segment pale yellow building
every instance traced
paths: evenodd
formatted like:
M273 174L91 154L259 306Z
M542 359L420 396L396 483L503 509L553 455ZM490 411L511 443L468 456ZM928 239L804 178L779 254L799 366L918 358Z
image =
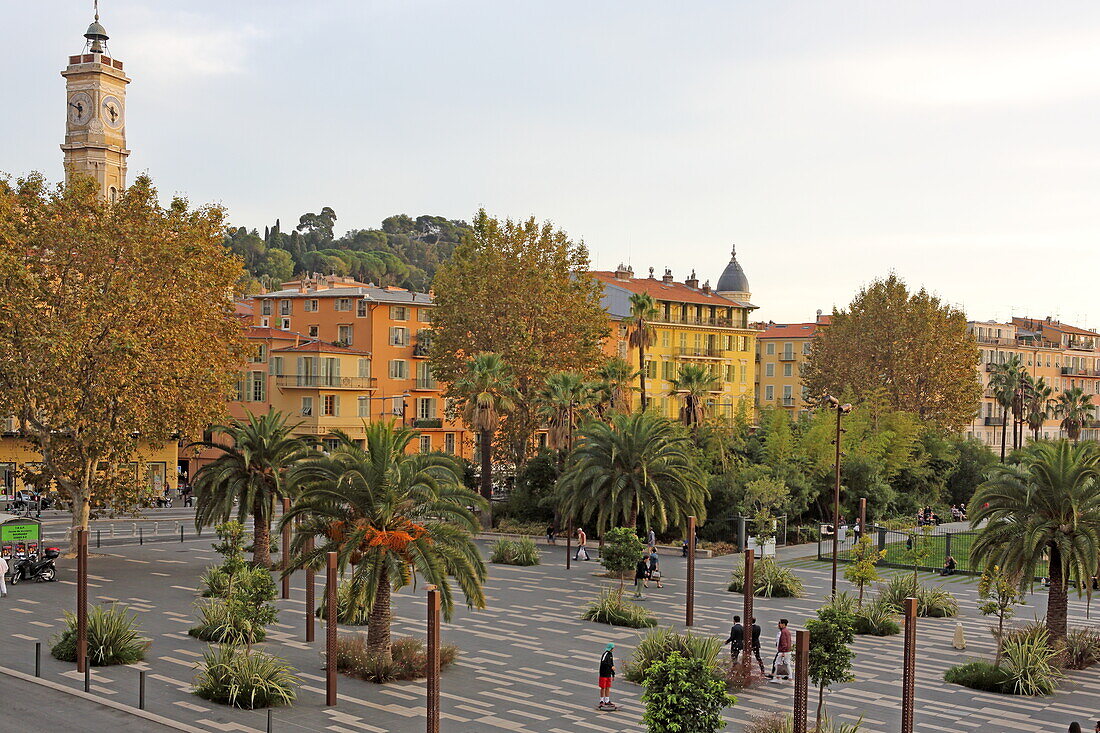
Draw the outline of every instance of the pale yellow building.
M782 408L790 411L792 418L808 408L802 374L809 357L814 338L829 324L830 318L819 310L814 322L794 323L779 323L771 322L755 324L761 331L757 338L756 358L757 362L755 397L758 410L769 408Z

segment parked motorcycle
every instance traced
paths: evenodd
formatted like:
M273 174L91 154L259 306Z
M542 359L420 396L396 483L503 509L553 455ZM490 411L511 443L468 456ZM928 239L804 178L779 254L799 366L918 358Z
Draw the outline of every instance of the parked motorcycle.
M56 580L56 570L54 561L59 555L59 548L46 548L43 558L39 559L37 555L31 555L17 560L10 565L11 579L11 584L15 585L23 581L48 582Z

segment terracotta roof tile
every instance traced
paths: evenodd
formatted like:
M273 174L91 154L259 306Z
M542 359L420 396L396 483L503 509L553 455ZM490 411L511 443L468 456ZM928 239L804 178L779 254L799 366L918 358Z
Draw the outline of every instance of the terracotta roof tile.
M632 278L625 280L617 279L613 271L592 271L588 274L605 284L616 286L635 293L647 293L657 300L729 307L741 307L756 308L750 303L731 300L712 292L708 294L679 282L666 283L657 278Z
M331 343L315 340L309 340L294 346L284 347L271 350L275 352L321 353L370 355L369 351L336 345Z
M783 324L770 323L761 325L763 332L758 335L758 339L802 338L815 336L822 327L828 325L829 317L822 315L822 322L818 323L811 322L807 323Z

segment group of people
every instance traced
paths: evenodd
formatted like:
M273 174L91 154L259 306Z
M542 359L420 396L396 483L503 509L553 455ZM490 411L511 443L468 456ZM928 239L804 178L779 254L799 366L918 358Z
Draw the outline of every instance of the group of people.
M916 523L918 527L929 526L937 526L942 523L942 518L932 510L931 506L925 506L923 509L918 511L916 517Z
M950 509L952 520L956 522L967 520L966 504L961 504L959 505L952 505Z
M1069 727L1068 733L1083 733L1084 729L1078 722L1072 722ZM1097 721L1094 729L1095 733L1100 733L1100 721Z
M745 628L739 615L735 615L729 638L723 644L731 644L731 657L735 663L744 654L743 662L751 665L754 657L763 675L772 682L790 679L793 673L793 665L790 655L792 648L792 637L787 618L782 618L778 621L775 642L775 653L772 660L770 672L767 672L761 655L761 636L762 630L755 617L750 618L751 628L750 635L752 648L747 651L744 647Z

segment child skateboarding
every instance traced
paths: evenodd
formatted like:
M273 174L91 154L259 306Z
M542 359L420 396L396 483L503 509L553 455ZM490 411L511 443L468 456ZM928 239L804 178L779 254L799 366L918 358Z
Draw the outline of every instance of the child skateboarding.
M610 701L610 690L615 673L614 660L613 655L614 643L608 643L601 657L599 667L599 677L600 699L598 709L602 711L614 711L619 707Z

